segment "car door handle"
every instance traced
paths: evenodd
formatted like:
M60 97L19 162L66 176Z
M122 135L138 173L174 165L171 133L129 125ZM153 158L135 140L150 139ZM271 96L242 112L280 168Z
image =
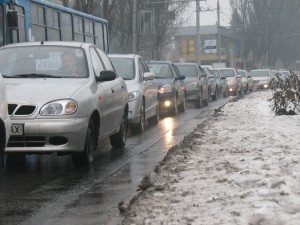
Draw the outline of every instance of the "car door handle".
M114 88L111 88L112 93L114 93Z

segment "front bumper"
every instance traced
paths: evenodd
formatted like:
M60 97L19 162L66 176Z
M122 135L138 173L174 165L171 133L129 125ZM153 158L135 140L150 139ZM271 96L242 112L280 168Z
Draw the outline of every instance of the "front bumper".
M235 93L237 91L236 88L237 88L236 83L228 83L227 85L227 89L229 94Z
M11 135L5 152L9 153L10 152L38 153L65 152L76 152L83 151L85 143L87 129L89 121L89 117L83 118L57 119L45 119L23 120L12 120L12 125L17 124L23 124L23 135L15 136L17 135Z
M164 94L160 94L159 97L159 104L160 112L163 113L169 113L173 111L174 110L176 101L175 100L175 96L172 96L171 93L168 93Z
M253 86L252 89L255 90L259 90L268 89L270 88L270 84L267 82L256 82L252 84L254 85Z

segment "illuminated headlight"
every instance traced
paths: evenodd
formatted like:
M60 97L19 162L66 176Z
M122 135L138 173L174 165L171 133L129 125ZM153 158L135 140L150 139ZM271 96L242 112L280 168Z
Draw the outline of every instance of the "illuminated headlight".
M158 92L161 94L166 93L172 92L172 86L170 84L166 84L164 85L160 88Z
M228 90L231 92L234 90L231 88Z
M264 88L268 88L268 85L266 84L264 84Z
M196 88L198 83L197 82L193 82L188 84L187 83L186 88Z
M129 103L130 101L134 101L137 97L138 96L138 92L130 92L128 95L128 99Z
M171 105L171 101L168 100L164 102L164 104L166 107L170 107Z
M75 113L78 107L76 102L73 100L68 99L64 100L60 100L48 103L42 107L40 111L40 115L45 115L43 116L52 115L66 115Z

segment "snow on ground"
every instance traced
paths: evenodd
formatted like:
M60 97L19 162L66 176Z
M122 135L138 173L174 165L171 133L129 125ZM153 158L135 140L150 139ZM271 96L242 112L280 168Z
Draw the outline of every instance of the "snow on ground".
M199 125L192 134L188 135L180 145L173 148L170 152L150 176L151 183L148 180L148 188L141 192L137 197L132 199L123 222L124 225L138 225L142 224L149 225L183 225L187 224L194 225L236 225L300 225L300 131L299 127L300 121L300 116L276 116L271 111L267 99L271 97L271 91L251 93L236 102L229 102L220 111L214 115L203 125Z

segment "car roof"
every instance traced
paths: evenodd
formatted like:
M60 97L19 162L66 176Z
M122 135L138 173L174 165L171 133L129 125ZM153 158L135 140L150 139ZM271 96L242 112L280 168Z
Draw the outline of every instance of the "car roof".
M116 58L128 58L132 59L136 57L142 57L140 55L134 54L108 54L109 57Z
M155 63L168 64L174 64L170 61L159 61L152 60L148 61L145 62L149 63Z
M20 47L33 46L57 46L74 47L82 47L90 45L94 45L92 44L80 42L76 42L58 41L43 41L41 42L25 42L10 44L3 46L2 48Z
M198 64L196 63L182 62L177 62L173 64L178 65L191 65L198 66Z

